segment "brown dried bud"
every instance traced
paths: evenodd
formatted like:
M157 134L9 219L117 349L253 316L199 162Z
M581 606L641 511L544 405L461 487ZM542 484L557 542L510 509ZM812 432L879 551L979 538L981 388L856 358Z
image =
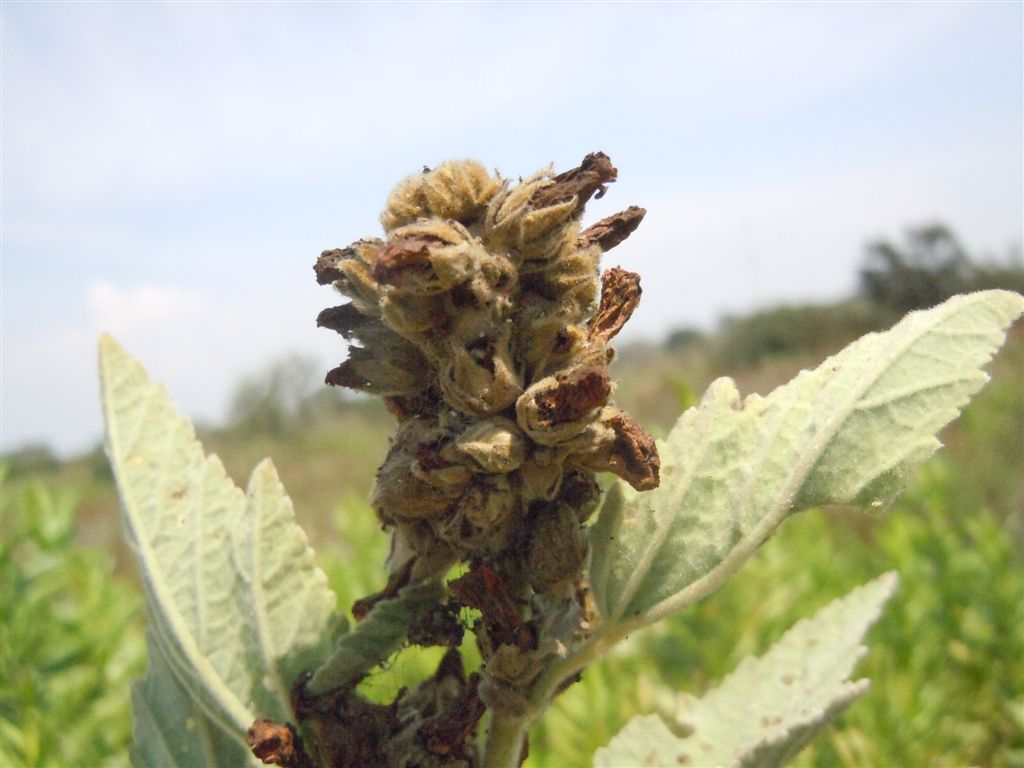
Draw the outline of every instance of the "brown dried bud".
M611 383L606 369L598 366L582 366L542 379L528 388L516 403L517 422L524 432L533 440L543 445L558 445L581 433L599 413L601 408L606 404L611 391Z
M572 460L582 466L595 471L611 471L627 482L638 491L651 490L659 486L660 459L655 441L644 429L618 408L607 407L600 413L600 419L593 424L587 432L574 442Z
M291 723L279 724L265 718L257 718L246 732L246 741L254 756L266 765L276 765L285 768L313 768L313 762L303 750L301 740Z

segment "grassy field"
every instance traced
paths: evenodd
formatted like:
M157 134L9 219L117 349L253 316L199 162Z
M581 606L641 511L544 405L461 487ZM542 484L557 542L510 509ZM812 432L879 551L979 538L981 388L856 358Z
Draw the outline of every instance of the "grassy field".
M887 512L869 515L849 510L826 510L795 517L724 590L682 615L638 634L566 692L533 733L529 767L589 765L590 756L636 712L670 711L679 689L698 694L724 676L744 654L762 652L792 624L858 584L892 568L901 572L900 590L869 637L871 652L858 669L874 681L868 695L802 754L797 764L821 766L1024 766L1024 584L1021 537L1024 524L1024 336L1019 326L991 368L994 379L943 438L948 447L922 471L910 491ZM124 766L130 732L128 681L145 666L141 604L130 555L122 545L114 489L101 452L59 465L10 465L5 478L0 580L0 766ZM330 418L270 436L242 428L204 432L206 448L221 455L231 475L241 484L259 458L272 456L343 607L383 584L386 541L365 501L391 428L390 418L376 402L352 401ZM621 381L615 397L656 434L662 434L714 377L730 371L744 392L766 392L868 328L851 321L817 340L804 341L797 350L778 343L743 346L728 334L667 346L625 348L614 368ZM429 669L436 654L409 649L366 684L371 694L383 698Z

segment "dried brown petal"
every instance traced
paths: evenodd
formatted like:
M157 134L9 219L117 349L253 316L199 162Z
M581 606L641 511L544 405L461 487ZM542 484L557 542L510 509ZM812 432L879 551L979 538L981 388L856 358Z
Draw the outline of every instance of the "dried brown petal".
M319 285L333 283L338 290L351 298L359 311L371 315L379 314L379 293L377 283L372 274L373 265L382 243L379 239L365 239L356 242L346 248L324 251L318 259L314 267Z
M601 220L580 233L576 241L577 248L586 248L596 244L604 252L611 250L630 236L640 224L646 214L646 210L637 206L631 206L625 210Z
M374 267L373 276L381 284L401 286L413 271L422 271L430 266L430 248L444 246L443 242L436 238L420 237L406 237L389 241L381 250Z
M616 267L605 271L602 275L602 286L600 304L589 325L590 335L607 342L617 334L629 319L639 303L641 295L640 278L638 274Z
M616 434L616 442L610 469L628 482L637 490L642 491L655 489L659 484L660 459L655 441L643 428L623 412L608 422Z
M598 414L600 409L606 404L611 391L611 385L606 368L599 366L581 366L545 378L529 387L516 403L517 422L524 432L535 441L544 445L551 445L565 442L583 431Z
M356 329L373 321L374 320L360 312L352 303L328 308L320 312L316 320L317 326L327 328L335 331L347 339L351 339Z
M265 718L257 718L246 732L246 741L254 756L266 765L276 765L285 768L313 768L313 763L302 747L301 739L291 723L279 724Z
M617 177L617 169L612 165L609 157L601 151L587 155L578 167L555 176L551 181L533 194L530 202L535 209L558 204L568 200L575 200L576 212L580 213L595 191L600 199L606 191L605 185L615 181Z

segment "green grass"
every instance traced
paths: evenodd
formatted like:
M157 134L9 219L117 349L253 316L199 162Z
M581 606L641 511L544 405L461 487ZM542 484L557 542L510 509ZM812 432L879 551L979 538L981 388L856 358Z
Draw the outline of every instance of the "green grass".
M0 548L0 763L7 768L23 766L126 766L131 723L128 693L131 680L143 671L145 660L140 596L135 585L112 577L112 559L100 549L75 546L75 498L65 495L53 495L40 485L28 486L4 510L3 542Z

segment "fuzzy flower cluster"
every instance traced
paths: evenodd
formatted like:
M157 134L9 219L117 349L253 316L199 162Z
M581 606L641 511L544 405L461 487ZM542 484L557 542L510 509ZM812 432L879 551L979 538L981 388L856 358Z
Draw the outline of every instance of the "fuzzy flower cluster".
M360 240L345 248L323 252L314 267L319 284L333 284L351 302L322 311L317 324L339 332L349 343L349 359L328 373L326 382L381 396L399 423L389 451L379 471L371 502L382 523L394 532L389 568L402 583L440 575L457 561L503 562L515 554L523 580L538 595L564 596L577 585L588 550L584 525L600 498L595 472L611 471L641 491L657 486L659 463L653 439L611 400L610 341L628 319L640 299L639 276L616 267L599 275L600 257L634 231L646 212L634 206L581 231L580 222L586 202L618 174L606 154L588 154L579 167L557 175L547 170L513 185L473 161L453 161L405 179L393 190L381 217L385 238Z

